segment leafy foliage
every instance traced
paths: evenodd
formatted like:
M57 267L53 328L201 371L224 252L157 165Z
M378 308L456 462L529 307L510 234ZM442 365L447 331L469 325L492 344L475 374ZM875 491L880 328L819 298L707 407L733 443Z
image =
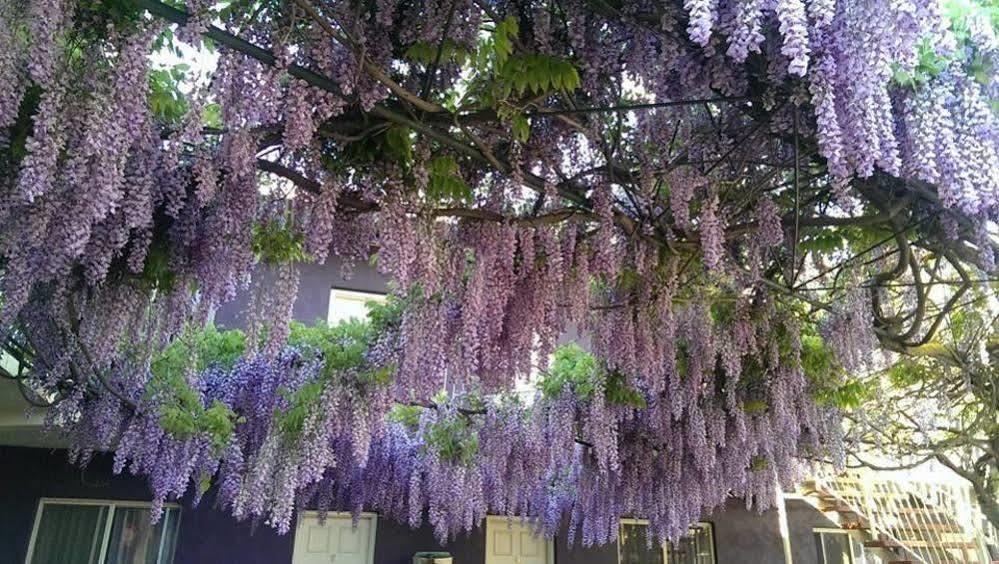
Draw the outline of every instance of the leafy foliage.
M290 328L289 346L303 351L306 356L314 355L321 359L322 367L318 378L286 394L289 407L281 413L276 415L278 425L288 437L300 434L306 417L314 410L321 407L320 400L325 389L339 379L339 385L355 386L362 390L368 388L383 388L391 384L395 367L390 364L376 364L369 356L370 348L378 338L393 331L400 321L405 301L397 298L393 298L384 303L367 301L368 315L366 320L349 319L332 326L320 320L311 326L292 321Z
M179 63L169 68L161 68L150 70L149 75L149 87L148 100L152 114L165 124L175 125L180 123L189 110L187 98L181 91L181 85L184 81L186 72L191 68L187 63Z
M919 44L917 62L913 69L904 69L896 65L894 69L893 80L898 85L914 89L925 86L929 80L947 69L950 65L960 61L967 54L962 51L970 52L968 64L969 74L986 87L995 75L995 62L990 58L980 53L971 35L970 19L979 19L991 26L994 30L999 29L999 6L987 3L980 3L969 0L946 0L944 4L950 29L958 46L954 53L943 53L928 37Z
M646 403L640 391L629 386L627 377L619 371L607 371L593 354L584 350L575 343L571 343L556 349L551 367L538 381L538 387L542 394L549 397L555 397L564 392L574 393L580 400L589 400L597 390L602 390L609 404L639 408L645 407Z
M443 460L467 466L471 464L478 450L478 435L473 428L468 418L460 415L442 417L428 426L425 437L427 449L433 452Z
M445 63L452 63L463 67L469 60L471 53L462 45L457 44L446 38L443 42L439 42L435 44L423 41L419 41L409 46L406 51L405 58L430 66L439 60Z
M427 196L432 201L440 202L449 201L469 203L473 197L472 191L461 177L458 163L451 154L429 160L427 164L429 179L427 189Z
M218 331L212 324L202 329L188 331L182 339L176 340L153 358L150 367L151 376L148 391L149 396L158 407L161 423L166 431L178 438L183 439L199 434L208 436L216 449L221 449L227 444L233 432L237 417L230 407L217 400L206 406L198 392L189 385L188 374L195 370L203 370L210 366L229 368L244 354L245 338L240 330Z
M254 226L252 235L253 239L252 244L253 252L262 263L270 265L286 264L307 261L308 256L304 249L304 237L288 223L277 219L270 219Z

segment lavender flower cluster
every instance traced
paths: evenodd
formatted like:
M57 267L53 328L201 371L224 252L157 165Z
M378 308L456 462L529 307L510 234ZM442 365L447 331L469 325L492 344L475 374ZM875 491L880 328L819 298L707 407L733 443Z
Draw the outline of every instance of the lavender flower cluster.
M608 371L585 392L570 386L538 393L531 404L507 395L480 399L465 393L410 407L391 386L359 384L353 367L330 374L322 356L310 348L286 348L277 356L247 355L227 367L216 364L188 376L203 405L224 404L237 416L233 433L220 445L207 433L180 435L165 429L157 405L163 398L145 393L153 376L135 377L142 367L125 367L113 380L139 407L131 410L109 393L77 396L50 409L48 422L74 438L73 458L84 463L95 450L115 448L115 472L126 470L148 478L157 514L165 501L188 496L196 504L211 483L216 487L217 502L237 518L265 522L283 533L289 531L295 511L307 508L354 511L372 510L415 527L427 521L442 543L481 524L489 513L529 518L546 536L570 521L573 536L587 546L615 541L617 515L648 517L656 539L677 539L691 523L735 494L760 511L770 506L776 485L794 483L804 468L797 456L804 449L834 448L839 436L834 415L818 408L810 399L791 320L777 313L769 304L744 304L727 323L715 323L705 307L691 306L675 313L679 323L672 331L685 353L669 362L671 374L630 375L641 401L623 404L614 394ZM712 370L708 359L734 355L747 369L738 374ZM374 346L368 361L380 365L397 362L402 350ZM618 328L614 351L652 346ZM288 419L300 406L294 398L317 385L321 388L307 409ZM661 370L662 364L629 362L637 370ZM751 316L768 316L769 322L751 327L744 322ZM619 353L609 361L623 367L626 361ZM408 420L395 414L399 411L416 413ZM670 382L651 389L652 381ZM381 337L393 341L394 330Z

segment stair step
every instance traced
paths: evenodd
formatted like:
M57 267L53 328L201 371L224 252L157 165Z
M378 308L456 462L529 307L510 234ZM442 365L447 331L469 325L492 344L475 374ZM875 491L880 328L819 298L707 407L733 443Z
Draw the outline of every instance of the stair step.
M895 510L895 513L911 515L919 515L924 517L940 519L941 520L950 522L952 519L946 511L938 509L907 507L903 507Z
M977 548L977 543L969 541L935 541L913 540L905 540L900 543L891 539L880 539L876 540L869 540L864 542L864 547L875 548L928 548L951 549L973 549Z
M921 548L940 548L969 549L973 549L977 548L977 543L970 541L925 541L909 540L905 542L906 546Z
M830 502L822 501L818 507L821 512L855 513L855 510L847 504L842 502Z
M894 541L885 539L880 539L876 540L870 540L864 541L864 546L868 548L874 548L891 549L900 548L903 546L898 543Z
M893 526L889 527L892 531L907 532L919 532L932 531L940 533L962 533L963 529L958 525L954 523L911 523L904 526Z

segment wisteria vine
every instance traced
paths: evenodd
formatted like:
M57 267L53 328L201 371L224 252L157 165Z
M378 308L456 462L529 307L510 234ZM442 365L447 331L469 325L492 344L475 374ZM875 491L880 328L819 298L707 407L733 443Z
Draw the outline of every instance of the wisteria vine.
M841 458L834 392L847 372L870 369L883 349L919 355L969 286L995 272L999 202L999 134L995 15L972 3L913 0L623 2L435 0L398 3L295 0L242 7L190 1L185 12L155 1L0 0L0 336L26 372L9 375L72 442L74 457L84 463L97 450L115 451L115 469L148 476L156 503L216 487L219 502L237 517L264 521L286 532L296 508L375 510L415 526L427 520L442 541L481 522L487 513L525 516L547 535L565 525L587 545L612 541L621 515L649 518L656 539L672 539L732 494L765 508L777 487L793 484L807 459ZM368 260L389 280L392 298L365 322L309 327L291 323L302 264L333 257L346 267ZM192 84L151 62L181 40L219 55L210 81ZM219 331L208 322L215 311L242 291L250 295L245 332ZM929 310L927 295L944 274L958 276L942 313ZM540 374L539 391L529 402L509 394L516 382ZM558 345L569 334L585 338L591 352Z

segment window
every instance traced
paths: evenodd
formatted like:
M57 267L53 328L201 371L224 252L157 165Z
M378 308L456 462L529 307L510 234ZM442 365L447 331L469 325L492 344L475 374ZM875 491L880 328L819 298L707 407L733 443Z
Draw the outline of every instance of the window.
M816 542L817 558L819 564L867 564L867 559L864 553L863 546L858 539L848 533L849 531L838 529L819 530L814 532Z
M715 560L713 532L710 523L700 523L693 526L686 535L676 542L668 546L669 564L714 564Z
M708 523L697 523L679 541L662 545L653 544L647 537L648 529L647 523L639 520L623 519L621 522L618 542L619 564L715 564L715 558L712 526Z
M384 294L369 292L356 291L335 288L331 289L327 322L331 326L351 318L362 320L366 319L367 315L366 303L369 301L384 302L386 298Z
M84 500L55 500L43 499L40 503L28 551L27 564L171 564L177 539L180 511L176 506L168 506L157 525L151 525L149 504L145 503Z

